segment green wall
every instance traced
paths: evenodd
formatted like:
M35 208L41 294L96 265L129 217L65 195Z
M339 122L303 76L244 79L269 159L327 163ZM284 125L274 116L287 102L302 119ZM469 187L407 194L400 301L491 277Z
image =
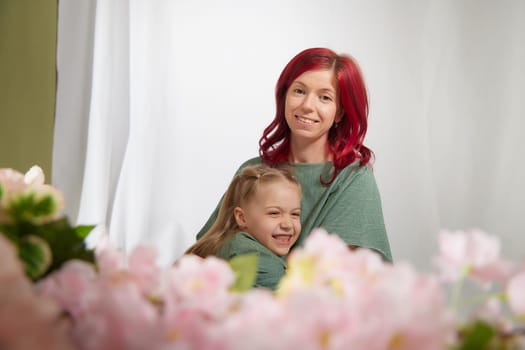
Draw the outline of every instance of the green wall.
M33 164L41 165L46 175L46 183L50 182L56 87L56 44L58 0L0 0L0 167L10 167L25 173Z

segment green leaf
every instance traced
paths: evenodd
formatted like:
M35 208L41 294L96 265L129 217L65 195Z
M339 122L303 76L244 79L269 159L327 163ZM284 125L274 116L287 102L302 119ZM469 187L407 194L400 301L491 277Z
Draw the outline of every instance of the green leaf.
M18 245L19 237L19 236L15 226L14 228L13 225L1 224L0 222L0 234L2 234L9 239L16 245Z
M23 262L26 273L31 279L35 279L43 275L50 266L52 261L52 255L51 250L47 242L43 239L37 236L29 235L20 240L18 247L19 256Z
M257 270L258 258L257 254L243 254L230 259L228 263L234 272L236 277L234 284L230 287L230 291L235 292L243 292L253 287L256 279Z
M76 233L79 238L85 239L92 230L94 229L95 225L80 225L75 227L74 228L74 229Z
M6 224L0 224L0 232L12 240L15 245L20 246L20 242L30 236L37 236L44 240L50 248L52 259L51 264L44 275L37 276L33 273L27 275L35 280L44 277L48 274L61 267L63 263L69 260L74 259L82 260L88 262L94 262L94 251L86 247L84 240L92 227L88 226L84 226L77 229L72 227L66 217L63 217L50 222L38 224L30 220L18 220L12 223ZM22 254L28 262L31 258L31 252L24 250Z
M50 195L46 195L39 199L35 199L34 207L32 211L32 213L35 217L39 217L54 214L52 213L56 212L58 206L56 201L54 197Z
M50 216L56 212L58 208L58 203L56 198L50 194L46 194L40 197L34 192L29 192L15 198L11 203L7 211L12 219L16 221L34 221L44 217Z
M493 349L490 346L491 341L495 338L496 332L494 328L489 324L485 322L481 321L477 321L472 325L462 330L462 340L457 350L484 350Z
M94 262L94 251L86 248L84 238L71 226L66 217L52 222L40 225L34 225L32 229L35 235L39 236L47 242L51 248L53 259L51 266L47 273L49 273L61 267L62 264L71 259L77 259L89 262Z

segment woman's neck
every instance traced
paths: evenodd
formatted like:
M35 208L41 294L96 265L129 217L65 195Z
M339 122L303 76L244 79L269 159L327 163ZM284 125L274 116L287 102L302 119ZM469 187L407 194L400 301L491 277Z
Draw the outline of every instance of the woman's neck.
M320 163L330 161L332 161L332 155L328 147L326 140L320 140L313 142L303 142L296 140L292 139L290 142L290 147L289 162L294 163Z

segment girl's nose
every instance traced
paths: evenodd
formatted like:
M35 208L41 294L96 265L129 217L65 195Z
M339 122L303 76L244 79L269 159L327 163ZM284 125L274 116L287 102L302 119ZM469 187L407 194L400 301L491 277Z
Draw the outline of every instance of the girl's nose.
M285 216L281 221L281 228L286 229L291 229L292 227L293 226L291 221L290 218L289 218Z

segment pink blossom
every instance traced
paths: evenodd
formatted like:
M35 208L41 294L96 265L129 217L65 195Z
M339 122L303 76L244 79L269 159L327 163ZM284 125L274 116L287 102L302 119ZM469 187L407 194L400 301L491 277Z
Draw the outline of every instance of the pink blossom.
M421 349L421 344L425 344L425 349L444 349L446 342L451 340L454 332L452 315L445 302L443 291L437 280L432 276L417 273L408 263L397 263L396 265L388 266L377 279L372 289L368 291L369 302L363 305L371 306L367 313L379 315L381 310L390 310L382 317L383 332L389 334L388 341L389 346L396 345L403 349Z
M301 250L308 254L320 255L318 256L335 257L341 256L347 254L348 248L342 239L336 234L330 234L325 230L321 228L315 228L310 234L304 245Z
M525 270L517 274L511 278L507 285L506 291L510 307L515 314L525 317Z
M125 269L127 259L124 253L120 251L112 245L107 237L103 237L99 242L95 250L96 262L99 272L101 276L105 276L110 278L121 273Z
M99 269L97 275L92 265L82 262L70 261L59 270L44 280L39 286L43 293L52 297L59 302L72 318L74 325L73 336L77 345L82 349L141 349L156 348L161 342L162 336L161 317L156 305L143 292L144 283L151 281L141 278L134 278L133 274L126 267L126 257L117 250L108 245L97 250L97 265ZM152 256L147 248L137 248L132 265L137 268L136 264L141 261L148 262ZM142 259L144 251L147 258ZM146 288L155 288L154 281L152 286ZM141 277L139 271L136 275Z
M288 314L286 309L274 298L269 290L263 289L254 289L238 297L232 305L230 311L223 320L221 320L213 330L214 336L219 338L221 343L227 349L246 349L250 348L269 349L293 349L297 343L298 333L293 331L297 326L292 315ZM302 336L304 339L304 332Z
M37 285L43 294L56 300L71 317L73 326L71 333L78 349L204 349L208 350L253 349L363 349L372 350L395 349L413 350L418 349L435 350L455 347L458 320L447 306L443 289L436 275L419 273L408 263L385 264L378 254L368 249L350 250L338 236L317 229L305 242L305 246L296 248L289 256L287 273L275 294L265 289L252 289L244 293L230 292L235 277L227 262L213 257L202 259L193 255L183 256L172 267L161 269L157 266L155 248L140 245L127 257L108 243L97 246L97 271L89 264L72 261ZM494 276L486 272L500 267L499 249L493 250L492 240L472 233L449 237L444 232L441 262L449 269L464 268L475 276ZM510 305L519 316L525 309L522 293L525 287L525 274L521 272L510 280L506 290ZM499 321L497 309L487 308L488 322Z
M452 232L444 230L439 233L438 239L440 254L434 261L444 281L450 282L454 282L465 276L470 276L480 281L487 282L491 282L495 280L502 280L508 276L511 268L509 263L500 257L500 242L498 238L487 234L479 230L474 229L466 232L460 231Z
M0 168L0 186L2 186L4 193L17 193L21 191L25 188L26 184L24 180L24 175L16 170L9 168Z
M278 286L277 295L284 296L294 291L315 286L319 287L323 286L332 288L337 295L342 297L351 292L355 285L361 282L373 281L376 275L386 266L378 254L368 249L350 250L344 241L337 235L328 233L321 229L316 229L306 241L304 247L295 249L289 256L287 262L288 266L286 274Z
M397 346L404 349L420 349L423 343L427 349L442 349L453 336L453 321L444 301L443 291L437 280L430 276L420 275L407 264L400 263L394 266L383 262L378 254L368 249L349 250L344 242L337 235L330 235L318 229L312 239L308 238L303 248L297 248L289 256L287 273L279 287L277 294L281 302L286 305L295 307L285 309L286 314L296 316L304 334L311 334L313 338L303 335L302 339L308 338L309 344L316 344L320 337L328 348L383 349ZM304 312L304 305L309 305L308 312ZM307 298L318 298L314 302Z
M33 200L40 201L46 198L51 202L50 212L43 214L26 213L28 219L36 223L45 223L55 219L60 215L59 212L64 206L64 199L63 194L59 190L52 186L44 184L44 175L41 168L37 166L33 166L25 175L15 170L7 168L0 169L0 192L2 195L0 198L0 222L6 222L11 220L8 213L10 208L16 200L22 197L33 197Z
M212 310L221 305L228 297L228 289L234 281L235 276L228 264L224 260L213 257L203 259L193 255L185 255L172 267L168 275L169 293L172 293L182 302L202 307L208 310Z
M287 348L313 349L358 349L359 340L355 336L367 326L361 320L358 310L354 308L355 304L350 300L336 297L330 289L321 287L315 287L301 290L295 290L289 297L281 301L284 312L288 319L284 323L287 328L287 334L294 336L287 341L292 345ZM305 305L309 306L305 310Z
M128 265L129 273L145 295L150 295L157 287L159 283L160 270L157 264L157 252L154 246L142 244L136 247L131 253L128 258Z
M163 318L165 338L168 344L172 343L191 349L221 349L223 343L217 328L227 316L233 307L234 300L239 297L228 290L234 280L234 275L228 264L223 260L212 257L203 259L193 255L185 255L177 261L177 263L162 275L160 294L163 300Z
M37 200L41 200L45 197L51 198L54 206L53 211L47 215L34 219L40 222L47 222L57 218L60 210L64 209L64 198L62 192L50 185L45 184L45 176L40 166L34 165L25 173L23 181L26 185L24 192L25 194L34 193Z
M7 222L11 220L7 212L13 197L15 197L21 193L26 186L24 182L24 176L19 172L15 170L8 168L0 168L0 223Z
M61 307L69 312L73 318L83 317L87 313L91 303L95 297L96 292L95 288L97 276L93 265L82 261L72 260L66 263L62 268L37 284L38 290L43 294L51 297L59 303Z
M129 281L122 281L118 283L109 283L105 281L96 285L96 295L93 299L88 310L84 316L75 320L76 325L74 335L78 344L82 344L83 349L144 349L155 348L160 341L159 314L154 305L144 298L139 288Z
M31 283L25 275L13 245L1 234L0 235L0 331L0 341L2 349L42 349L43 345L51 349L73 349L73 344L69 335L71 325L68 320L60 315L61 310L52 298L35 293Z

